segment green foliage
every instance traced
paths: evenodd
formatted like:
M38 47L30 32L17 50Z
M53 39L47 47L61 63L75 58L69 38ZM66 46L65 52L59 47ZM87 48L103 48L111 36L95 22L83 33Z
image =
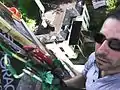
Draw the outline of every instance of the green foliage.
M107 14L111 12L112 11L117 8L117 0L106 0L107 6L108 7L101 7L97 9L93 9L93 7L92 2L91 4L89 0L87 0L87 4L89 5L87 5L90 16L91 17L91 21L89 29L90 30L94 32L99 32L99 30L100 30L103 23L106 18Z
M23 15L23 16L27 17L31 19L37 19L39 14L39 9L37 5L34 0L19 0L18 3L19 8L21 11Z
M19 0L18 2L18 6L20 7L18 7L22 14L23 18L26 22L29 28L33 31L34 31L34 28L37 23L38 25L41 17L40 18L40 14L39 9L37 5L34 0Z
M31 31L34 31L36 23L36 21L32 19L26 17L26 22Z
M117 5L116 7L117 4L117 0L106 0L107 6L108 6L107 10L107 14L108 13L112 10L116 9Z
M13 2L17 1L15 0L0 0L0 1L8 6L12 6L13 4Z
M0 0L0 1L4 3L5 2L13 2L17 0Z
M37 22L38 24L40 20L39 17L40 19L39 13L40 15L39 10L39 9L37 5L34 0L0 0L1 2L5 4L5 5L9 7L14 7L12 6L16 7L21 13L22 15L22 17L25 21L30 29L31 29L32 31L35 26Z

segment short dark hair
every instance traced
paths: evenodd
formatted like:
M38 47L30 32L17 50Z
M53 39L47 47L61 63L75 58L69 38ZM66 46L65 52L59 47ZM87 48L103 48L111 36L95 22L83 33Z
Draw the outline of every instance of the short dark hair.
M107 18L111 18L115 19L120 20L120 8L118 8L108 14L107 17Z

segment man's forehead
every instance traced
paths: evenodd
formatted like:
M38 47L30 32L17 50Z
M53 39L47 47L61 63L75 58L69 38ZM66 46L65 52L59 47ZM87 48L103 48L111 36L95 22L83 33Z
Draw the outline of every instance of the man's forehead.
M108 20L107 18L103 24L102 28L101 28L100 32L113 32L120 33L120 20L115 19L111 18L108 18Z
M120 21L118 20L109 18L109 19L106 20L103 25L100 31L102 33L108 38L116 38L120 39Z

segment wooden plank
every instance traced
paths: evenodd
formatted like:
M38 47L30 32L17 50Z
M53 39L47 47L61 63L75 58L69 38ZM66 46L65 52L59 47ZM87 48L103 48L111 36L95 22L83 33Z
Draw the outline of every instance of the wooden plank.
M8 23L0 16L0 28L3 32L7 33L11 36L12 36L14 40L18 41L21 45L33 45L34 47L34 44L26 38L20 33L16 30Z

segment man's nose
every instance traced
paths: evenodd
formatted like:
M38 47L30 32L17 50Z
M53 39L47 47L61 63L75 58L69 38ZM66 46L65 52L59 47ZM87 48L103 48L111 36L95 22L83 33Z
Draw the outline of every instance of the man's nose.
M107 54L109 52L108 41L106 39L100 46L98 49L99 52L102 52Z

